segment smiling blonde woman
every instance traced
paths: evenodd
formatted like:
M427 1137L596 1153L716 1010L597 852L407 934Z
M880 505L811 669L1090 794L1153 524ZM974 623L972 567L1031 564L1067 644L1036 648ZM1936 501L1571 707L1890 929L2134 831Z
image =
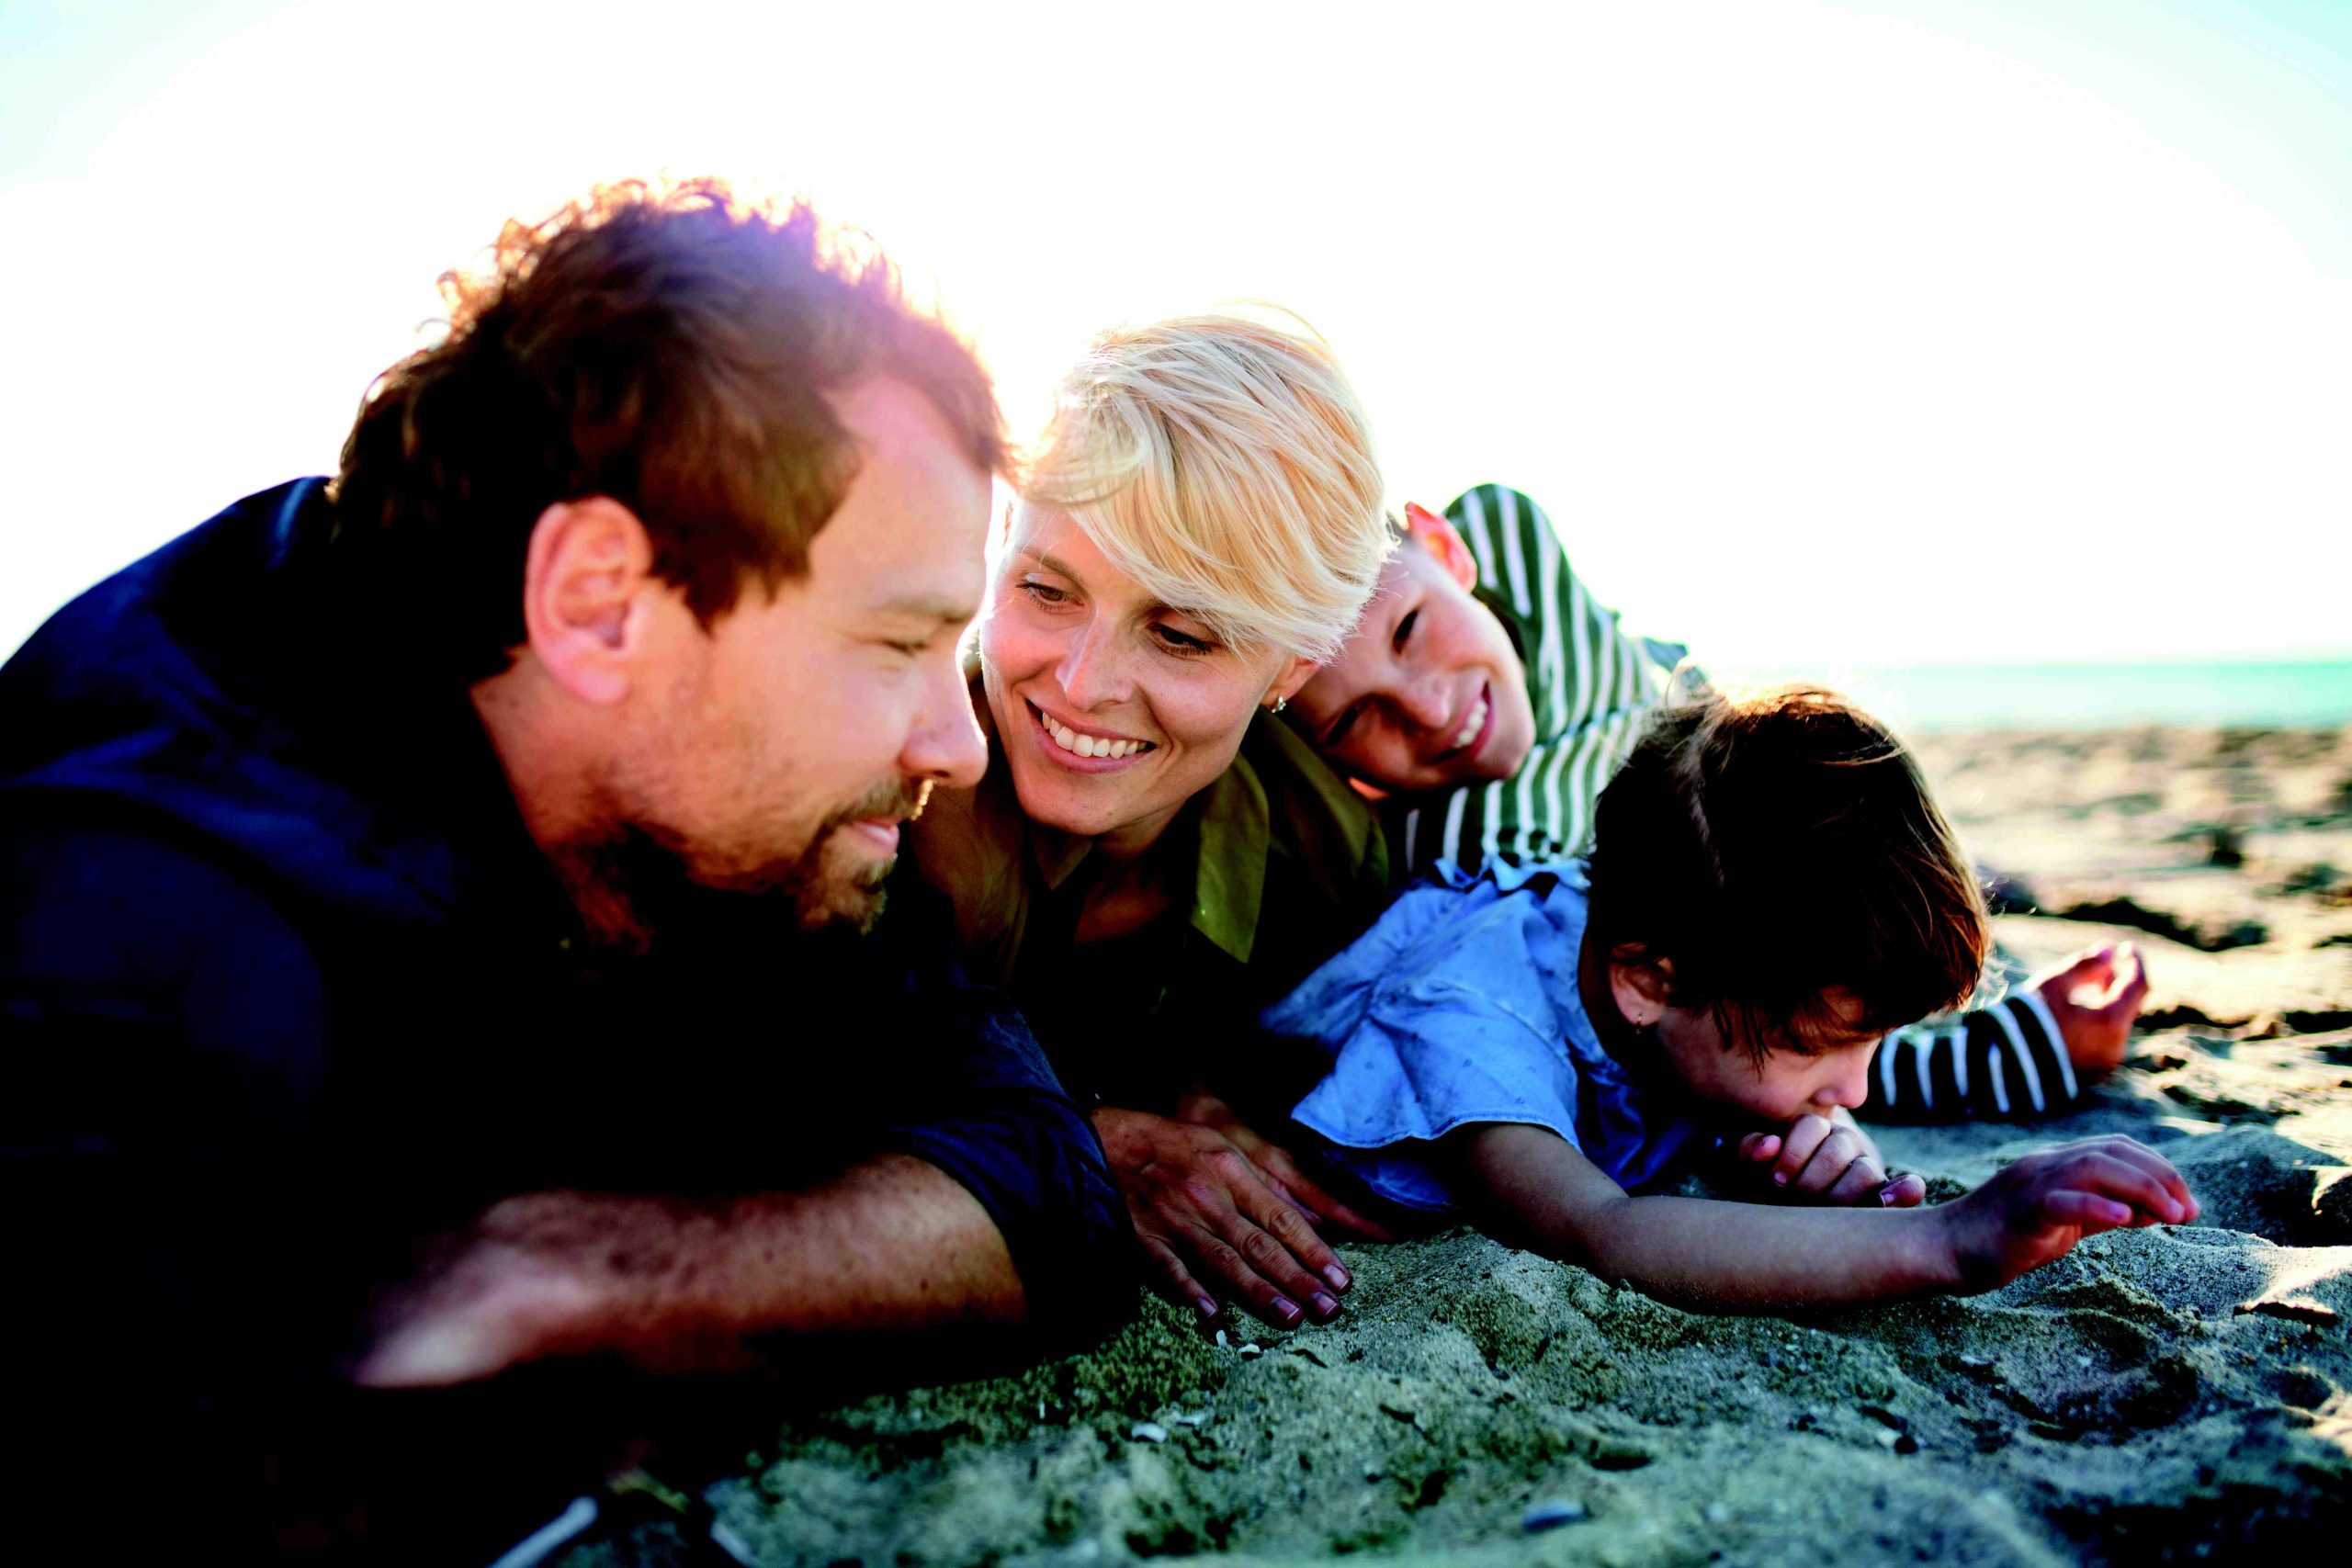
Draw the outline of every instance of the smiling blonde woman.
M1283 1106L1316 1066L1221 1061L1218 1046L1352 936L1376 912L1388 878L1375 818L1286 725L1269 720L1345 640L1394 547L1367 419L1327 344L1307 330L1239 315L1212 313L1106 333L1069 375L1021 496L1004 513L978 645L976 697L991 742L989 773L978 789L940 796L912 835L924 874L951 895L974 967L1012 991L1069 1089L1089 1100L1146 1251L1170 1292L1212 1314L1217 1304L1203 1276L1280 1323L1334 1314L1348 1276L1312 1226L1318 1221L1374 1232L1201 1086L1256 1089Z

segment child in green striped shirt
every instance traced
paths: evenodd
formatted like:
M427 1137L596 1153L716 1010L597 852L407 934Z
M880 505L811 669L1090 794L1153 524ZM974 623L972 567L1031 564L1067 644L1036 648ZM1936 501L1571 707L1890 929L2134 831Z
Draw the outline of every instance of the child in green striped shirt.
M1570 859L1589 852L1594 805L1649 709L1703 682L1681 647L1628 636L1569 570L1550 518L1524 494L1489 484L1464 492L1442 517L1408 506L1403 542L1349 645L1300 692L1290 711L1329 761L1380 798L1397 877L1408 880L1444 860L1475 873L1485 863ZM1947 1120L2041 1114L2072 1109L2087 1080L2119 1065L2148 982L2134 948L2127 943L2093 948L1985 1009L1895 1032L1877 1055L1865 1114L1883 1119ZM1792 1173L1835 1133L1807 1126L1749 1146Z

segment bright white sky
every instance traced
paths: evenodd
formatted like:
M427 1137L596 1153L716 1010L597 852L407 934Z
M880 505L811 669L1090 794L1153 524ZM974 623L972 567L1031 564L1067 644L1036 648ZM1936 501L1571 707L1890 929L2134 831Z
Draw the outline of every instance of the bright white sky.
M537 216L597 180L666 170L808 194L829 216L868 229L982 345L1019 427L1035 423L1060 365L1107 322L1241 296L1296 308L1333 339L1375 415L1394 498L1440 504L1469 482L1509 479L1547 503L1584 578L1641 629L1682 637L1720 666L2351 651L2352 8L2334 0L1854 0L1521 6L981 5L498 5L10 0L0 10L0 279L9 318L0 426L10 486L0 568L0 654L78 589L252 490L331 466L363 388L436 313L435 275L475 256L508 214Z

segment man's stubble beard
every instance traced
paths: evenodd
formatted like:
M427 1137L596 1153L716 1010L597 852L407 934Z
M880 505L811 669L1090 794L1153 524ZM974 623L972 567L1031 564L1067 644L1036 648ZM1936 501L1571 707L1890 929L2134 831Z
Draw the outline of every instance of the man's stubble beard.
M896 778L828 815L814 830L806 847L794 858L747 867L739 862L717 863L684 845L672 850L686 880L705 888L791 900L800 928L809 932L842 924L865 933L879 921L887 901L886 885L897 863L897 856L876 862L861 860L854 868L829 868L826 856L849 824L866 819L914 820L930 798L931 780L914 784ZM651 834L657 842L676 838L656 830Z
M797 856L760 862L693 839L669 823L645 819L628 824L611 840L574 849L574 867L602 896L597 901L622 917L599 936L600 944L645 951L666 928L693 924L679 918L700 902L697 894L718 893L790 901L798 928L812 932L837 926L870 932L884 913L887 883L898 857L838 869L827 867L827 852L850 823L876 818L913 821L927 802L932 783L892 780L824 818Z

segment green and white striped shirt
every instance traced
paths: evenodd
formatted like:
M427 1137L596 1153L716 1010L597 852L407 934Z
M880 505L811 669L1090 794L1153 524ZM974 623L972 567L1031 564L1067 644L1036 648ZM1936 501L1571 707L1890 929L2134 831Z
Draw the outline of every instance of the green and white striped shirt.
M1508 779L1396 801L1388 811L1393 865L1415 876L1444 859L1473 871L1488 860L1570 859L1589 852L1597 797L1625 755L1647 714L1677 691L1683 648L1630 637L1620 628L1616 614L1596 603L1567 565L1557 533L1543 510L1519 491L1490 484L1466 491L1445 513L1466 543L1479 574L1474 592L1505 626L1523 660L1535 726L1535 740L1521 768Z

